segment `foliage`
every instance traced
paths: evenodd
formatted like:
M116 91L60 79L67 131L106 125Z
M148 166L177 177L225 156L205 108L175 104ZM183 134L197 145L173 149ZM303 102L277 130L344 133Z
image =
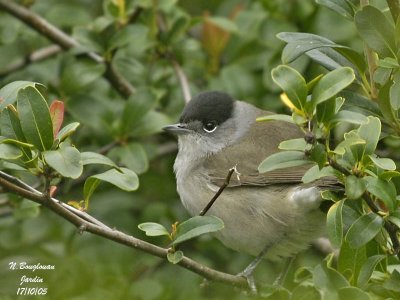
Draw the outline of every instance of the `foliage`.
M185 256L198 258L206 265L231 273L238 273L251 258L226 249L203 233L218 231L224 226L220 220L211 216L188 218L177 197L172 170L174 143L160 133L160 128L176 119L183 106L181 73L188 77L190 92L214 89L222 90L265 109L275 110L277 114L264 117L258 121L282 120L298 124L306 138L282 142L279 147L282 151L265 159L259 167L261 172L309 163L315 164L303 177L305 184L330 175L336 177L344 188L343 192L323 192L323 197L332 203L327 215L327 233L332 244L341 249L337 259L310 251L300 254L283 287L277 288L272 284L281 267L265 261L258 270L257 279L265 283L259 290L264 299L282 299L374 299L399 298L400 272L394 240L400 226L399 185L397 168L400 125L399 117L400 101L400 21L396 7L377 1L363 7L353 0L284 1L280 0L194 2L185 0L59 1L19 1L73 37L80 46L64 51L54 51L53 44L10 15L0 11L0 109L1 113L0 142L0 170L22 179L34 187L45 191L117 228L146 239L137 226L146 233L150 242L157 241L169 248L168 260L175 265ZM238 290L218 284L199 289L200 277L171 264L163 265L158 259L93 237L76 235L74 229L34 203L13 194L3 194L0 199L0 263L6 267L10 261L25 261L56 264L57 272L38 272L49 288L49 298L68 299L75 297L106 299L163 299L244 298ZM1 296L13 298L22 273L12 273L5 267L0 270ZM114 69L135 89L130 95L124 94L109 80L110 69ZM45 52L44 58L38 59L37 49ZM152 236L167 236L165 242ZM161 224L172 224L170 231ZM281 102L276 100L282 89ZM99 55L102 63L92 57Z

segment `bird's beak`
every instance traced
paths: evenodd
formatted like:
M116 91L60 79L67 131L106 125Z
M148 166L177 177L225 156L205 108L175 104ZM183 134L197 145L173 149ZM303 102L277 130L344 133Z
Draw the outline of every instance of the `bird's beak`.
M186 124L178 123L176 124L168 125L163 127L162 129L170 133L178 135L185 134L186 134L192 131L186 127L188 126Z

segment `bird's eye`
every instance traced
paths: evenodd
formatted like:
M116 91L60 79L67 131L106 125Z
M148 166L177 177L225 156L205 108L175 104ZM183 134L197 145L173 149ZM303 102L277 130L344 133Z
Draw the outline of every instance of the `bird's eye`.
M214 122L208 122L203 126L203 130L208 133L211 133L215 131L217 127L216 123Z

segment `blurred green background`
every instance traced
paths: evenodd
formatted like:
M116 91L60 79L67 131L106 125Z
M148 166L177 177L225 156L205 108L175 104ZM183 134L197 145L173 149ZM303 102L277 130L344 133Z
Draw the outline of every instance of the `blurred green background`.
M172 167L176 151L175 141L172 137L160 132L161 126L176 121L184 105L181 86L171 63L171 57L178 62L188 79L192 94L213 89L228 92L236 98L253 103L262 108L280 112L286 112L279 100L279 88L273 84L270 74L272 68L280 63L280 55L284 44L275 37L278 32L291 31L315 33L362 51L362 43L358 38L353 24L311 0L261 0L257 1L229 0L198 1L180 0L87 1L25 0L19 2L75 38L84 47L67 51L60 51L40 61L23 65L24 59L36 51L54 45L45 38L8 14L0 11L0 86L16 80L29 80L42 83L47 86L48 100L60 99L66 103L66 123L77 121L82 123L72 140L80 151L98 151L140 174L140 187L137 192L126 193L104 183L92 197L88 212L111 227L165 247L169 242L163 238L148 238L136 226L142 222L151 221L164 224L167 228L176 221L183 221L189 217L182 206L177 195ZM245 299L245 295L226 285L211 283L201 287L202 278L186 270L146 254L86 233L79 235L76 228L46 209L41 209L27 201L3 194L0 197L0 298L15 299L21 276L27 272L9 270L8 264L12 261L55 265L55 270L31 273L44 278L42 286L48 288L46 299L186 299ZM184 244L181 249L188 256L210 267L235 274L242 270L253 258L227 249L218 241L207 235ZM118 94L102 76L104 69L83 55L89 51L94 51L111 60L117 69L138 91L127 100ZM62 180L56 197L66 201L82 199L83 179L74 181ZM146 95L153 101L151 111L137 122L126 117L138 99L138 95ZM312 63L307 57L301 57L291 64L309 80L323 71L322 67ZM255 274L259 281L271 284L281 269L282 265L264 262ZM324 256L311 248L296 259L296 266L314 266ZM285 284L289 287L294 283L292 273ZM84 176L92 175L97 169L89 168ZM378 6L380 1L371 1Z

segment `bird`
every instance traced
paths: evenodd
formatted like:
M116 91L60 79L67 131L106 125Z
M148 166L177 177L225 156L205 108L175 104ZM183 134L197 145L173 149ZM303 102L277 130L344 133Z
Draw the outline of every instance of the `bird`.
M178 152L173 166L176 177L177 191L183 205L192 216L198 215L225 182L230 169L234 168L234 173L225 189L206 214L221 218L225 227L215 235L224 245L236 251L249 254L257 258L243 271L239 275L246 277L252 290L256 290L253 275L254 270L263 258L275 261L292 257L309 246L311 242L325 233L326 214L320 208L322 201L321 192L325 183L302 184L302 177L311 165L298 166L262 173L258 172L258 167L265 158L280 151L278 147L282 141L304 137L304 133L295 124L283 121L256 122L256 118L273 114L258 108L249 103L237 100L226 93L219 91L207 91L194 96L186 105L177 124L165 126L164 130L178 136Z

